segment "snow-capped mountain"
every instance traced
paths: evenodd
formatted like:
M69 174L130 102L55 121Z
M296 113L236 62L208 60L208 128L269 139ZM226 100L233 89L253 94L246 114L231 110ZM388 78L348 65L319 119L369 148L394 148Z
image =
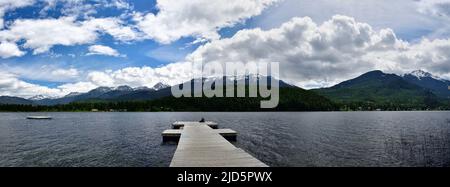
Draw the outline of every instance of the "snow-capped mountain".
M435 100L438 99L450 99L450 81L440 78L422 70L417 70L403 75L387 74L380 71L374 71L366 73L357 78L343 82L330 88L337 90L341 88L355 88L353 89L362 88L354 85L363 85L365 91L367 86L373 86L372 90L387 90L390 92L384 92L376 93L377 98L384 95L381 94L390 93L401 93L406 94L416 93L411 96L423 96L427 98L434 98L428 96L436 96ZM27 103L39 105L50 105L65 104L89 100L122 101L151 100L166 97L171 95L171 90L170 86L162 83L158 83L152 88L144 87L139 87L133 88L126 85L115 87L99 87L88 92L84 93L80 93L74 92L60 98L51 98L41 95L39 95L26 99L10 97L0 97L0 104L23 104ZM192 84L201 82L205 83L220 80L234 80L234 84L242 84L244 81L246 85L260 85L262 79L274 79L278 81L280 87L295 87L281 80L270 77L258 75L248 75L244 76L213 77L194 79L187 82ZM354 95L348 96L348 90L340 92L335 92L339 95L332 96L338 98L355 98ZM403 90L408 92L399 92L398 89ZM393 95L385 95L385 97L390 97ZM326 92L321 92L326 96ZM269 80L266 84L270 84ZM354 93L360 93L359 91Z
M163 89L169 87L170 87L170 86L161 82L160 82L156 84L152 87L154 90L158 90Z
M84 93L76 92L72 92L63 97L72 97L77 96L82 94Z
M409 82L430 90L435 94L438 96L447 98L450 97L450 92L449 88L450 84L450 81L440 78L422 70L417 70L410 73L403 75L403 79Z
M136 91L149 91L154 89L144 86L140 86L142 87L137 87L133 89Z
M115 88L111 87L99 87L97 88L92 90L87 93L105 93L113 90Z
M120 91L133 91L134 89L129 86L125 85L121 85L123 86L119 86L113 89L113 90Z
M37 100L41 100L49 98L49 97L42 95L38 95L28 98L28 100L37 101Z
M417 70L413 71L409 73L403 75L403 77L408 76L414 77L420 80L424 78L430 78L438 80L445 81L445 80L439 77L435 76L428 72L426 72L422 70Z
M28 100L35 101L37 101L49 99L56 99L60 97L54 96L41 95L38 95L28 98Z
M408 76L406 75L417 77L415 78L420 79L425 77L429 77L433 76L429 73L422 70L416 70L414 71L413 71L409 73L404 75L404 76Z
M264 83L269 85L271 84L271 80L273 80L279 83L279 87L296 87L276 78L271 76L267 76L255 74L251 74L249 75L228 76L224 77L213 77L203 78L203 82L206 83L210 83L219 79L219 81L222 80L224 84L228 83L224 81L230 81L234 82L234 84L239 85L243 84L248 85L259 85L263 84L261 80L265 79L268 80ZM197 79L193 81L199 81L199 79Z

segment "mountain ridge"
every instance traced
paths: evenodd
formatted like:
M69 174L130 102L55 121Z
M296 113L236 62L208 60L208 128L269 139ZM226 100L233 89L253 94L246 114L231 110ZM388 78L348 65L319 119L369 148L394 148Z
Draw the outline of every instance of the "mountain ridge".
M44 97L41 99L29 100L30 104L41 105L50 105L67 104L75 102L94 100L126 101L148 100L157 99L164 97L167 97L172 95L170 86L166 84L160 82L149 88L144 86L133 88L127 85L123 85L116 87L98 87L87 92L83 93L74 92L62 97L58 98L48 98ZM224 85L226 80L231 77L217 77L215 78L202 78L201 80L203 84L207 83L207 82L211 83L215 81L224 81ZM244 76L246 77L241 77L237 80L235 80L235 84L240 84L242 80L246 85L251 85L249 76ZM272 78L279 82L279 87L296 87L280 80ZM261 77L265 78L269 80L273 77L257 76L257 85ZM193 79L189 81L192 87L195 81L201 81L199 79ZM11 101L7 104L15 104ZM22 104L25 102L19 102L16 104ZM270 85L270 80L266 83ZM181 84L175 86L181 86Z
M331 87L307 90L314 92L329 99L334 102L346 106L351 106L355 109L362 106L368 109L376 107L393 109L398 108L408 109L409 108L417 108L421 109L434 108L448 101L450 90L448 90L449 81L435 76L422 70L418 70L401 75L386 73L379 70L375 70L363 74L355 78L344 81ZM171 96L171 87L162 83L157 83L154 87L150 88L146 87L140 87L132 88L126 85L115 87L99 87L84 93L71 93L61 98L45 98L41 100L32 100L15 97L3 97L3 103L0 99L0 104L22 104L45 105L56 105L67 104L75 102L81 102L100 101L105 102L140 101L160 99ZM192 89L195 82L201 81L203 84L219 80L226 84L226 80L234 77L214 77L198 79L193 79L184 83L190 83ZM243 83L247 85L251 85L251 78L255 78L260 85L260 76L246 76L234 81L235 85ZM280 80L276 79L279 83L280 88L290 88L303 89ZM264 77L268 80L274 77ZM266 84L270 84L269 80ZM181 84L176 86L182 86Z
M431 90L436 96L448 99L450 98L450 92L449 87L450 85L450 81L433 75L430 73L421 70L417 70L407 74L402 75L403 79L410 83L412 83L418 85L422 87Z
M327 88L314 89L315 92L345 106L352 105L353 109L363 106L370 108L389 108L393 109L396 107L407 109L408 108L422 108L420 109L434 108L442 103L443 99L438 96L430 89L413 82L405 80L403 77L398 75L385 73L379 70L375 70L363 74L357 77L340 83L331 87Z

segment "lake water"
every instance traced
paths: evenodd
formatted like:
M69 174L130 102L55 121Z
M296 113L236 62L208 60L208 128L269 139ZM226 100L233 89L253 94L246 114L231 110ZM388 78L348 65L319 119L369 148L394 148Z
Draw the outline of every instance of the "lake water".
M176 148L176 144L162 144L161 131L171 127L171 123L176 120L198 120L202 117L219 123L220 128L230 128L239 132L238 139L234 144L243 149L270 166L450 166L450 112L308 112L202 113L164 113L0 113L0 166L168 166ZM54 120L28 120L24 118L29 115L51 115Z

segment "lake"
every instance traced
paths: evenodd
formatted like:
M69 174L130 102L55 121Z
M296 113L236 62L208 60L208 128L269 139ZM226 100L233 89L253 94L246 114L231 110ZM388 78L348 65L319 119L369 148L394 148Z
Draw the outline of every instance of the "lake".
M219 123L219 128L230 128L239 132L238 139L234 144L246 151L270 166L450 166L450 112L235 112L231 113L215 112L160 112L156 113L0 113L0 166L122 166L167 167L176 148L176 143L162 143L161 132L171 127L171 123L177 120L198 120L202 117ZM27 115L51 115L53 120L26 120Z

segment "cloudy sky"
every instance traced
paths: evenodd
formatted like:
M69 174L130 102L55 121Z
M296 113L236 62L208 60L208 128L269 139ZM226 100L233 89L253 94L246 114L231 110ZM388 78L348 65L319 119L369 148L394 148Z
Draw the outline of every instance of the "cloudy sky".
M371 70L379 69L387 72L400 74L419 69L425 70L443 78L450 79L450 0L364 0L214 0L61 0L0 0L0 95L30 97L35 95L62 96L72 92L84 92L99 86L116 86L123 85L151 87L158 82L173 84L189 79L194 70L189 62L201 59L204 63L253 62L280 62L280 77L293 84L306 88L329 86Z

